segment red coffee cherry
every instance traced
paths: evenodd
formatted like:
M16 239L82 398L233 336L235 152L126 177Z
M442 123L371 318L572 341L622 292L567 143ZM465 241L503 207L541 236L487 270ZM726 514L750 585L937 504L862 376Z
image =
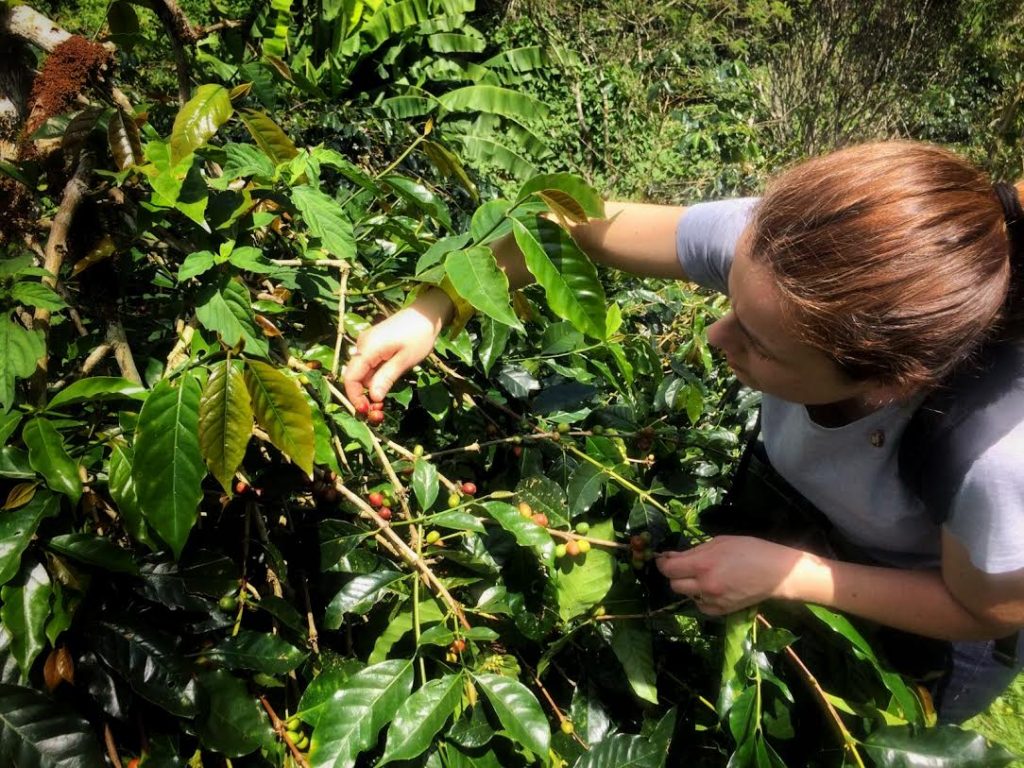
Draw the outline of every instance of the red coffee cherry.
M464 482L461 487L463 493L467 495L472 496L476 494L478 489L475 483L471 482Z
M392 517L392 510L388 507L385 506L380 508L377 513L380 517L382 519L386 521L390 521Z
M378 508L384 506L384 497L381 493L377 492L372 492L368 494L367 498L371 506Z
M240 480L235 483L234 489L236 494L240 495L244 494L248 492L250 488L249 484L244 481Z
M377 425L381 423L385 420L385 414L380 410L372 410L368 412L366 417L368 422L374 425Z

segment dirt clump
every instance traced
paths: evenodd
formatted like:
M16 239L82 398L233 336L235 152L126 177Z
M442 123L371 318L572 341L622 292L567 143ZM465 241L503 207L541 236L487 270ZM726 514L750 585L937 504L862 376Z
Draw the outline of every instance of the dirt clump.
M86 86L96 82L105 70L111 66L111 52L103 46L76 35L57 46L47 58L39 75L34 82L30 98L31 111L23 132L23 141L27 142L29 137L50 118L67 111Z

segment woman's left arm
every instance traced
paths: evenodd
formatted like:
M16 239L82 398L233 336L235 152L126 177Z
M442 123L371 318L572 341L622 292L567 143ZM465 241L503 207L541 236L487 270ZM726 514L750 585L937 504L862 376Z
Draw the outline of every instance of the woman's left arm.
M676 592L698 598L698 606L707 614L721 615L773 598L815 603L913 633L948 640L990 639L1005 636L1024 624L1024 570L995 576L975 570L961 544L949 533L943 535L943 570L911 570L855 564L824 558L797 549L751 537L721 536L688 551L660 554L657 564Z

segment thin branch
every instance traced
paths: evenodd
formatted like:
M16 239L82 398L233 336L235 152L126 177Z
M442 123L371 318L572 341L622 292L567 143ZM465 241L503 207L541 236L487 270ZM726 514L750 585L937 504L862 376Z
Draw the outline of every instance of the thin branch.
M272 726L277 736L285 742L292 754L294 758L301 768L310 768L309 764L305 756L296 746L289 736L283 722L276 713L269 702L266 697L261 695L259 700L270 717Z
M174 0L154 0L151 6L168 32L175 60L178 83L178 96L180 104L184 104L189 98L191 90L190 79L190 72L186 49L193 47L199 38L197 30L191 23Z
M116 319L109 323L106 337L106 341L111 347L123 377L137 384L141 385L143 381L136 366L124 329L120 321Z
M54 219L45 248L45 261L43 266L50 274L43 278L43 283L52 289L55 288L67 250L67 241L72 220L87 191L87 180L91 173L93 160L91 153L83 151L73 175L64 188L60 205ZM31 384L35 400L41 404L45 401L49 353L48 349L50 310L37 306L33 318L33 327L42 331L44 343L44 353L37 362L37 367Z
M340 268L339 308L338 309L338 328L334 350L334 354L331 372L335 378L339 375L341 364L341 349L344 337L346 294L349 274L350 270L347 264Z
M108 723L104 723L104 741L108 756L110 758L113 768L123 768L121 763L111 729Z

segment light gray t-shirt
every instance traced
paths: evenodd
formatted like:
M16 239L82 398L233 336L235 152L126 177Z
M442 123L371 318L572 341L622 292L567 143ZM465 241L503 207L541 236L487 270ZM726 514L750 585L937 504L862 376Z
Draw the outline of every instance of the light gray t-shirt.
M805 406L764 394L762 402L762 435L768 456L777 472L829 518L840 532L881 561L899 567L937 567L941 558L941 529L931 519L922 502L899 478L898 459L900 440L920 400L886 407L838 428L826 428L812 421ZM1024 568L1024 423L1020 423L974 460L954 500L946 528L965 546L975 567L989 573L1002 573ZM725 293L735 246L757 202L756 197L693 205L680 217L676 232L678 257L687 276L699 285Z

